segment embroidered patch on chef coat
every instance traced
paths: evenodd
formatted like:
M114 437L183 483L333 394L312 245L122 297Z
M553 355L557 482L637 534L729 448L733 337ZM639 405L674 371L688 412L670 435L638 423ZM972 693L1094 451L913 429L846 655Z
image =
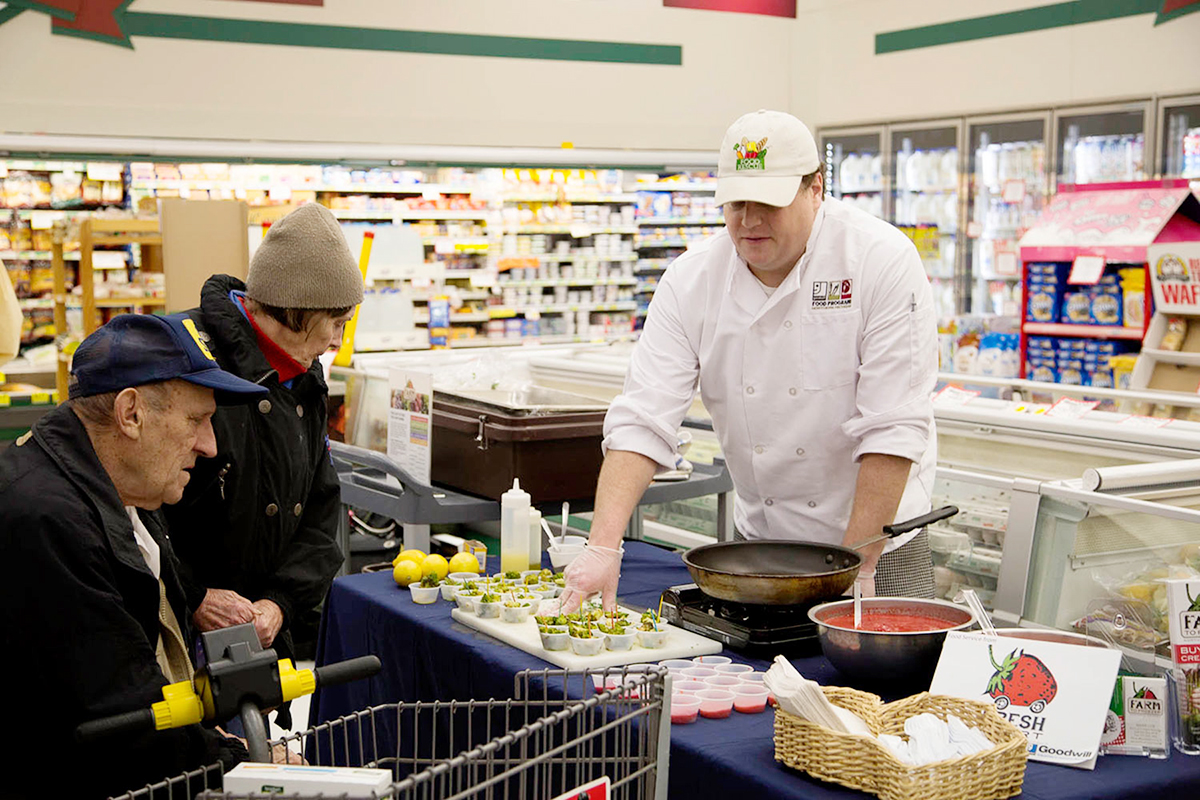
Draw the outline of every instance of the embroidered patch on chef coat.
M844 279L829 281L813 281L812 308L833 308L850 307L852 300L852 279Z

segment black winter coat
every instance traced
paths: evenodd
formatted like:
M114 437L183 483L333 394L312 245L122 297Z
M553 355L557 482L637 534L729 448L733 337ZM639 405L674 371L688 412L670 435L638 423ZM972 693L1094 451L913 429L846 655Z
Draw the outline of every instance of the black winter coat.
M328 451L326 389L319 362L284 387L258 346L253 328L229 293L244 290L244 284L235 278L217 274L203 286L200 308L189 311L221 368L270 389L268 397L251 404L219 407L213 419L218 453L214 459L199 459L180 503L164 509L175 548L180 560L190 607L197 607L208 588L232 589L252 601L269 598L278 604L284 615L284 625L273 646L282 657L292 656L289 622L319 606L343 560L336 540L341 488Z
M244 758L245 749L198 725L81 747L74 742L73 729L83 721L148 707L160 699L166 681L155 658L159 631L159 587L136 543L131 523L77 416L65 405L40 418L29 435L0 455L0 637L0 679L13 737L5 748L5 770L0 797L44 796L106 797L224 759L227 767ZM161 548L161 577L181 627L189 620L170 545L158 514L142 511L140 517ZM21 784L39 771L40 789ZM43 772L50 762L61 766L59 772Z

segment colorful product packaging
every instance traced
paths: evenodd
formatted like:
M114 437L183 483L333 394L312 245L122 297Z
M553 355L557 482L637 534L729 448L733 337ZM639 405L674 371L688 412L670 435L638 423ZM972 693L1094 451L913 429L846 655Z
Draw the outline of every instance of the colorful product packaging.
M1101 752L1106 755L1135 755L1166 759L1168 752L1168 718L1167 679L1160 677L1145 677L1121 674L1117 679L1101 740Z
M1170 676L1173 684L1175 720L1173 739L1176 749L1185 754L1200 755L1200 578L1167 580L1168 626L1173 666Z

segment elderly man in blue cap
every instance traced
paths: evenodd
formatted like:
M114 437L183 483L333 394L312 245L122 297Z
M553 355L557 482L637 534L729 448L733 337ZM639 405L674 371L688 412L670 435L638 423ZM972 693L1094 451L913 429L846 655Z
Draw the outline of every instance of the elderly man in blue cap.
M186 316L118 316L86 339L74 355L69 400L43 418L0 457L0 562L7 573L0 582L0 606L4 613L1 682L7 689L6 709L21 728L7 754L11 765L4 789L26 797L64 788L62 780L74 781L71 796L105 796L220 760L228 764L246 758L240 741L197 725L96 746L81 746L72 739L75 726L87 720L148 707L160 698L163 685L192 679L189 621L171 547L155 509L180 500L198 456L211 456L217 451L211 419L218 403L240 403L260 398L267 390L220 369ZM71 766L72 776L44 774L31 767L48 759Z

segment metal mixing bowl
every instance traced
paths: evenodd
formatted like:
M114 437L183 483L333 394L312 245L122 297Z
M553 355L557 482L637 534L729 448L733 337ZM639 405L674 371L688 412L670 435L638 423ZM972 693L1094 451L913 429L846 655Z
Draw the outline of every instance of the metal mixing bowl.
M898 689L917 691L929 688L948 631L967 629L975 623L974 616L968 608L942 600L890 597L875 597L862 599L863 611L930 616L952 623L950 628L925 632L877 632L829 626L825 620L847 613L853 613L853 600L844 600L822 604L809 610L808 617L817 624L820 643L824 654L854 688L886 687L892 695Z

